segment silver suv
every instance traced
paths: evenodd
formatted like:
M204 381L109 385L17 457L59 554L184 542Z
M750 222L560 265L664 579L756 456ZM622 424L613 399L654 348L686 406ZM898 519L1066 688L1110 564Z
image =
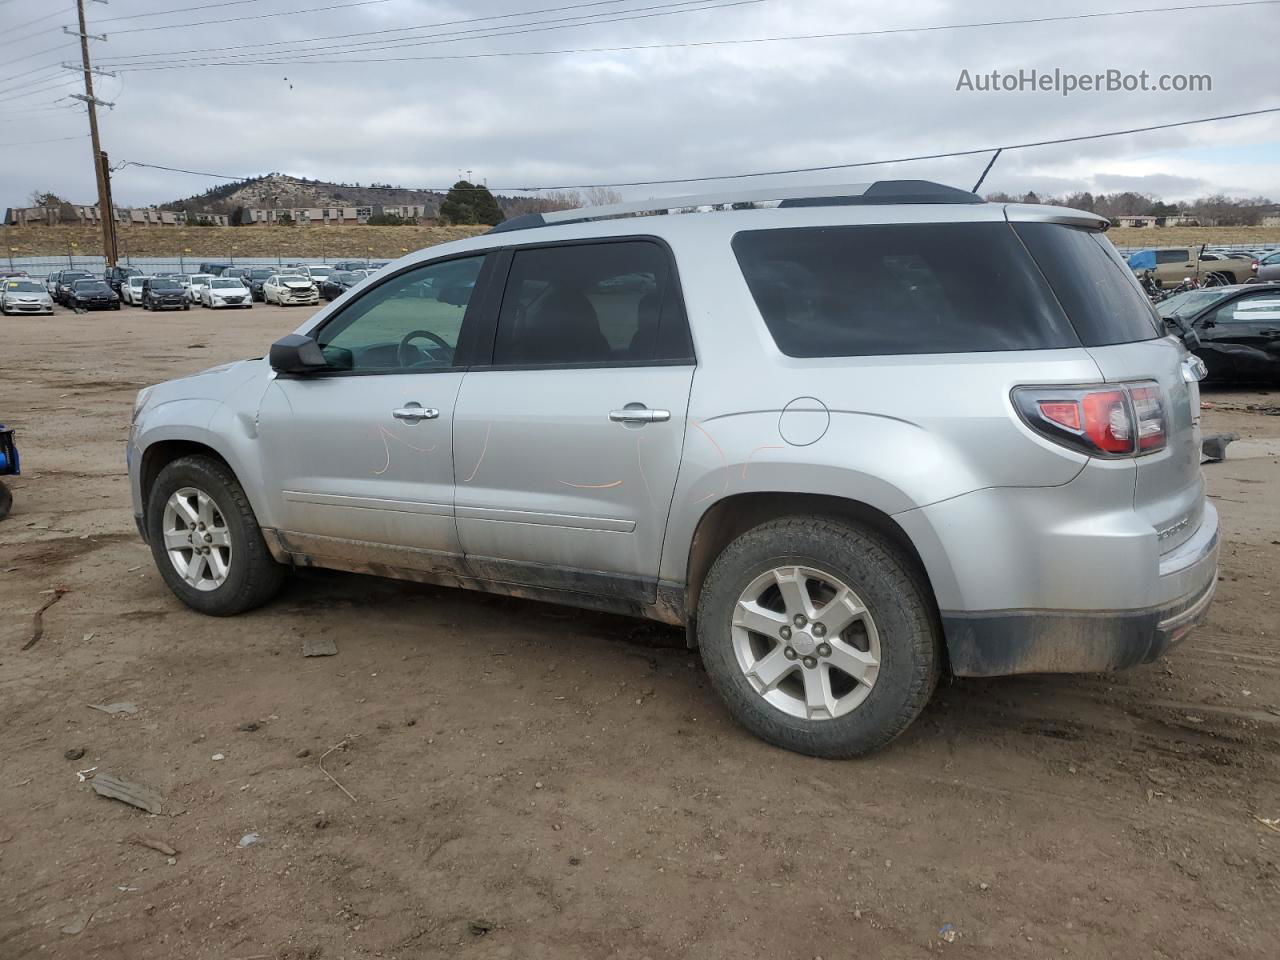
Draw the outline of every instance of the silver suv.
M761 738L794 750L832 758L864 754L889 742L920 713L944 669L960 676L1108 670L1152 661L1202 619L1215 588L1219 525L1199 472L1199 363L1163 327L1093 214L1054 207L988 204L971 194L924 181L682 198L521 217L483 236L419 251L361 282L259 358L229 364L140 392L128 449L134 514L162 575L179 599L203 614L234 615L269 601L291 567L317 566L547 600L683 624L732 715Z

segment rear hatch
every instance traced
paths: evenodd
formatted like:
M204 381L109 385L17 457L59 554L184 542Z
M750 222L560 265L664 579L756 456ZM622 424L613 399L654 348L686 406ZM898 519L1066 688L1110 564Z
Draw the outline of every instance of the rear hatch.
M1101 231L1074 224L1055 222L1019 222L1017 207L1008 210L1014 228L1038 264L1105 381L1112 383L1156 382L1164 407L1166 439L1164 447L1135 457L1134 508L1156 530L1162 555L1186 541L1198 528L1204 508L1204 485L1200 469L1199 392L1194 376L1188 375L1190 355L1179 339L1166 335L1162 322L1128 268Z

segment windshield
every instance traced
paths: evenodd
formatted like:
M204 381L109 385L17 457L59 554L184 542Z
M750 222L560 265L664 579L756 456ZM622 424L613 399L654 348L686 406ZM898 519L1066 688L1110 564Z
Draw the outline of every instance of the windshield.
M287 274L285 275L281 275L281 280L293 283L301 282L310 283L310 278L304 275L296 274Z
M167 278L158 278L151 281L151 288L154 290L176 290L181 288L177 281Z
M273 271L269 269L255 269L249 272L249 276L253 279L266 279L273 275Z
M223 289L236 288L243 289L243 286L238 279L231 278L231 279L216 278L210 281L210 287L214 289Z
M74 290L77 292L86 292L90 293L103 292L108 289L107 285L104 281L96 280L81 280L74 283Z
M145 279L144 277L139 276L129 278L129 286L134 287L141 288Z
M16 281L8 281L5 285L5 290L11 292L34 293L41 293L45 292L44 287L37 283L27 280L18 280Z
M1162 318L1169 319L1189 317L1234 292L1232 288L1217 288L1213 289L1190 291L1175 295L1159 303L1156 307L1157 311Z
M88 278L90 275L84 272L75 272L69 271L61 275L61 281L65 283L70 283L83 278Z
M212 278L211 275L193 275L190 279L190 283L197 285L207 285Z

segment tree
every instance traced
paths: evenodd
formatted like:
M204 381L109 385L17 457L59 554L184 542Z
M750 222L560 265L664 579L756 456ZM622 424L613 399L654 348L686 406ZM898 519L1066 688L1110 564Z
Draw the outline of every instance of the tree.
M293 225L294 219L290 212L287 210L281 210L277 217L277 223L283 225Z
M239 226L243 225L246 211L244 206L236 206L230 213L228 222L232 226Z
M51 191L33 190L29 197L31 206L36 207L60 207L68 202Z
M608 187L588 187L585 192L585 205L589 207L603 206L621 203L623 199L622 195L616 190Z
M443 223L456 225L473 224L486 224L492 226L502 222L505 218L497 201L486 186L473 184L464 180L459 180L450 189L439 209L439 217Z

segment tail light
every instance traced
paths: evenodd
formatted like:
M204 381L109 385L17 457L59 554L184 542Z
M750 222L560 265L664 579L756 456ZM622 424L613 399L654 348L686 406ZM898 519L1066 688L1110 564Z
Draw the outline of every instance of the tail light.
M1024 421L1036 432L1060 444L1096 457L1115 458L1147 454L1163 449L1167 445L1168 422L1163 391L1153 380L1128 384L1070 387L1016 387L1012 394L1014 404Z
M1251 272L1256 275L1259 271L1260 267L1260 262L1257 260L1253 260L1251 264Z

